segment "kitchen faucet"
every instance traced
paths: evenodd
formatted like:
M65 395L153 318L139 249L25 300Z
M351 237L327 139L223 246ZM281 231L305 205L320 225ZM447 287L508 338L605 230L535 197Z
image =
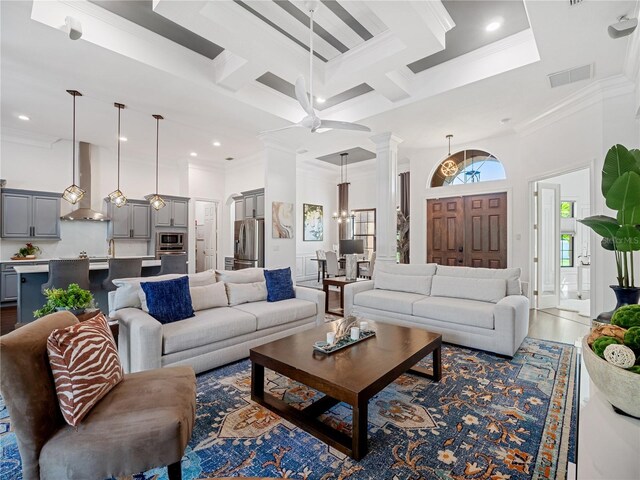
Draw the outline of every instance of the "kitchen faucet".
M112 238L108 240L108 250L107 255L113 257L115 257L115 242L114 238Z

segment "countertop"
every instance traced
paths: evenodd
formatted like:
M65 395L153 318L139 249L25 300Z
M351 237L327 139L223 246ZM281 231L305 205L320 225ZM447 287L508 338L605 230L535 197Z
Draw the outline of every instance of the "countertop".
M38 265L15 265L14 268L15 272L22 274L35 273L45 273L49 271L49 267L48 263ZM90 263L89 270L108 270L108 263L105 259L104 261L98 261ZM162 260L150 259L142 261L142 267L151 267L160 266ZM127 258L125 257L116 257L119 258Z
M8 260L0 260L0 263L5 264L17 264L40 263L47 263L51 260L66 259L73 259L79 257L67 257L45 258L38 257L34 259L16 260L6 259ZM152 260L156 258L152 255L132 255L128 256L117 256L114 258L141 258L144 260ZM108 256L90 256L89 259L91 263L98 262L107 262L110 257Z

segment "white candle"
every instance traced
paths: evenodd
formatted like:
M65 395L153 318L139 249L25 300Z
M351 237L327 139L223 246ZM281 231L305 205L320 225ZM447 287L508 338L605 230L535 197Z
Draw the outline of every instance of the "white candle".
M360 337L360 328L356 327L352 327L350 333L351 339L354 340L358 340Z
M359 325L360 325L360 330L363 331L368 331L369 329L368 322L366 321L361 321Z
M332 332L327 332L326 337L326 341L329 345L333 345L334 344L336 335L335 332L331 331Z

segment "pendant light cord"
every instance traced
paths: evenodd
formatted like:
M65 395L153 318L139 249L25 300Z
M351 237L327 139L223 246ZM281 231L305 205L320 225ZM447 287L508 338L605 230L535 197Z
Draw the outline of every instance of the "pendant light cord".
M117 150L117 190L120 191L120 158L121 136L121 109L123 108L118 105L118 127Z
M157 196L158 194L158 184L159 158L159 118L156 118L157 127L156 132L157 133L156 138L156 185L155 192Z
M73 116L72 139L72 171L73 185L77 184L76 183L76 179L75 175L76 169L75 163L76 163L75 159L76 147L76 95L72 93L73 99Z

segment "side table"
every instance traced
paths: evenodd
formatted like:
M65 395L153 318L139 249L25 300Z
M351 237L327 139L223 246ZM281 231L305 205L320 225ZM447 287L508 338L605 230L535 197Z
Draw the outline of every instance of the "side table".
M326 278L323 279L323 289L325 293L325 312L335 315L342 316L344 313L344 286L348 284L353 283L360 281L365 281L366 279L359 278L352 280L348 280L343 275L342 277ZM329 286L336 286L339 288L340 296L340 308L333 310L329 310Z

